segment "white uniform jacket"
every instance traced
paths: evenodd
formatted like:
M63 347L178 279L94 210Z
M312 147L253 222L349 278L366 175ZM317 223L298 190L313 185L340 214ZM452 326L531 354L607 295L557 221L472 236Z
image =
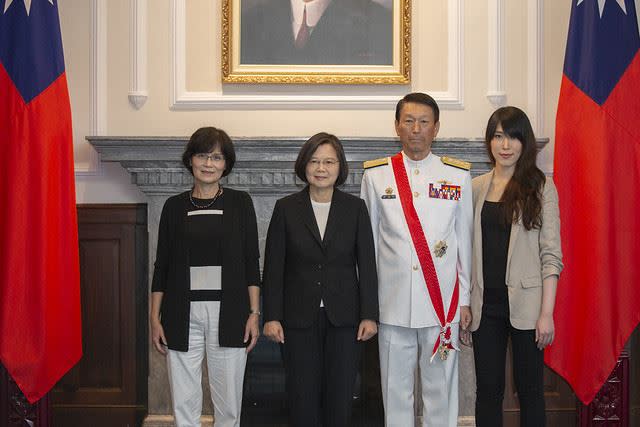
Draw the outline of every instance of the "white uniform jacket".
M362 182L361 195L368 207L371 219L378 267L380 323L412 328L439 326L439 321L432 304L403 212L390 158L386 164L365 170ZM470 305L471 244L472 238L473 214L471 177L469 171L444 164L438 156L431 153L422 161L414 161L403 155L414 204L422 225L435 267L444 301L445 317L448 311L457 275L460 283L459 305ZM441 191L442 185L458 186L459 198L455 200ZM439 258L435 255L434 248L438 242L445 242L447 246L445 254ZM460 321L458 311L452 323Z

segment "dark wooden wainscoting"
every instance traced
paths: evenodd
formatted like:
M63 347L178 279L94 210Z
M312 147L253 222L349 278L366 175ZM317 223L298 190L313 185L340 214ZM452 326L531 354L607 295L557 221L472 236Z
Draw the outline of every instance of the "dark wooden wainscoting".
M147 397L148 356L147 335L148 287L147 212L146 205L79 205L78 212L81 282L83 358L56 386L51 394L54 427L90 426L94 427L109 426L135 427L140 425L146 413Z

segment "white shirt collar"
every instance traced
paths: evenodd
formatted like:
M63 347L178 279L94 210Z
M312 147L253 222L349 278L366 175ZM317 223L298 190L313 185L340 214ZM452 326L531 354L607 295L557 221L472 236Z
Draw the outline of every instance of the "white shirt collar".
M420 160L413 160L402 151L402 152L404 159L405 165L406 167L415 168L419 168L427 166L429 163L435 159L435 156L431 151L424 159Z
M307 25L313 29L317 24L326 9L332 0L313 0L306 3L302 0L291 0L292 16L292 27L294 38L294 40L297 35L301 26L305 7L307 10Z

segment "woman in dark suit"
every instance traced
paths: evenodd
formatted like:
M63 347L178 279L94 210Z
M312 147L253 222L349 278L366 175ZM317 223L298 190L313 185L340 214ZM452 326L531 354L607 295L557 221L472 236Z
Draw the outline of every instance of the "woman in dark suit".
M202 362L206 355L216 427L239 427L244 374L247 354L255 346L259 333L259 256L256 217L250 195L222 186L219 180L230 173L235 161L235 151L231 140L224 131L211 127L199 128L191 137L182 156L183 164L193 176L194 184L192 189L169 198L163 207L159 227L157 252L152 287L152 303L150 317L152 341L156 350L166 356L176 425L182 427L199 427L202 404Z
M505 382L505 363L507 340L511 340L513 373L521 409L520 426L541 427L545 425L545 411L543 391L543 349L552 343L554 336L553 312L558 278L563 267L560 240L560 228L557 192L552 180L547 178L536 165L537 146L531 125L524 111L514 107L504 107L495 111L488 121L485 142L489 157L494 167L489 173L473 179L474 219L473 258L471 300L473 341L476 372L476 426L502 427L502 406ZM462 332L463 341L469 341L468 332Z
M377 333L378 308L375 251L368 212L363 201L336 188L344 182L349 171L341 142L334 136L323 132L311 137L302 147L295 164L296 175L308 184L303 190L277 201L268 231L263 282L264 294L264 334L271 339L283 344L287 379L291 425L302 427L332 426L350 426L351 404L360 351L359 342L366 341Z

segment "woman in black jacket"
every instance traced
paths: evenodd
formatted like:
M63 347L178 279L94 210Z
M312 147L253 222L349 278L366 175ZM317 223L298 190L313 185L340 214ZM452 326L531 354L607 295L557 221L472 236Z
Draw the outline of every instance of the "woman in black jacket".
M157 252L152 288L152 306L150 315L152 340L156 351L166 354L176 426L199 426L202 407L201 379L203 358L206 354L216 427L239 427L246 354L255 346L259 333L259 257L255 211L250 197L247 193L221 187L220 179L230 173L235 161L235 154L232 142L224 131L212 127L200 128L192 135L183 155L183 164L193 174L194 184L191 190L169 198L164 205L160 221Z
M350 425L351 404L360 351L359 342L366 341L377 333L378 308L376 267L374 245L369 216L363 200L335 188L344 182L348 174L348 168L341 142L334 136L323 132L311 137L301 148L295 166L297 176L309 184L303 190L277 201L268 231L263 282L265 319L264 332L270 339L284 344L285 368L287 379L291 425L302 427L330 426L345 427Z

